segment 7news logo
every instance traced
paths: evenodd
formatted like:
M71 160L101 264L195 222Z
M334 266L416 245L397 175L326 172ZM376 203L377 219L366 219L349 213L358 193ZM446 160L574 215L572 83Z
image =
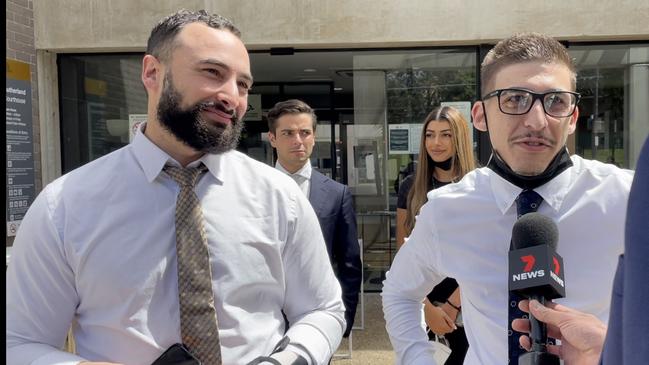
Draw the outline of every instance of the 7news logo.
M536 262L536 258L532 255L526 255L519 258L525 265L522 273L513 274L512 280L515 282L525 280L536 278L540 278L545 276L545 270L541 269L533 270L534 266ZM563 287L564 286L564 282L559 275L561 268L559 261L556 257L553 256L553 268L550 272L550 277L558 283Z

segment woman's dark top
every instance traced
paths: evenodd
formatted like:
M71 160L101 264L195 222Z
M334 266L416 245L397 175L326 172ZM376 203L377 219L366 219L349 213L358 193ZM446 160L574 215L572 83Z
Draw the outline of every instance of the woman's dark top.
M452 351L450 356L444 364L449 365L462 364L468 348L468 342L463 328L458 326L458 329L444 336L449 342ZM431 303L439 302L444 303L450 295L459 287L455 279L447 277L437 285L433 289L427 296ZM415 180L415 175L411 174L403 180L399 188L397 202L397 208L403 209L407 209L409 192ZM442 182L434 179L429 182L428 189L429 191L442 186L449 184L449 182ZM433 336L429 333L429 339Z

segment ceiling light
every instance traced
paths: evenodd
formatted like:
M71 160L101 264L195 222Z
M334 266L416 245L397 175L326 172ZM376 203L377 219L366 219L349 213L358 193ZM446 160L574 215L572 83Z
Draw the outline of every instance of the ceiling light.
M302 71L306 72L316 72L317 70L313 68L307 68Z

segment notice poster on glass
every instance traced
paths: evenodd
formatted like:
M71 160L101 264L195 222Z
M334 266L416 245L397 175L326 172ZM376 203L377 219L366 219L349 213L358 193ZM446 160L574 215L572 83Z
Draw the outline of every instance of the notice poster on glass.
M35 184L33 146L32 113L32 99L30 65L22 62L6 59L6 221L7 225L6 232L8 237L15 236L24 216L35 197Z
M414 123L410 124L395 124L389 126L389 154L418 154L420 149L421 133L423 126L421 123Z
M410 130L410 154L418 154L420 149L421 135L423 127L423 123L415 123L409 124Z
M393 124L389 126L389 154L410 154L410 124Z

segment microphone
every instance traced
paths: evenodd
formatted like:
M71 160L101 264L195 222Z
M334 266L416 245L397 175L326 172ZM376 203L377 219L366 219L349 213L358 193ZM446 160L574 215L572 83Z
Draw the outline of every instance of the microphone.
M563 260L556 252L558 237L558 227L549 217L533 212L524 215L514 223L512 231L512 249L509 253L509 290L531 300L537 300L542 304L549 300L565 297L565 288L563 264ZM519 357L518 365L560 365L559 357L547 352L547 325L539 321L530 314L529 318L531 328L530 332L531 350Z

